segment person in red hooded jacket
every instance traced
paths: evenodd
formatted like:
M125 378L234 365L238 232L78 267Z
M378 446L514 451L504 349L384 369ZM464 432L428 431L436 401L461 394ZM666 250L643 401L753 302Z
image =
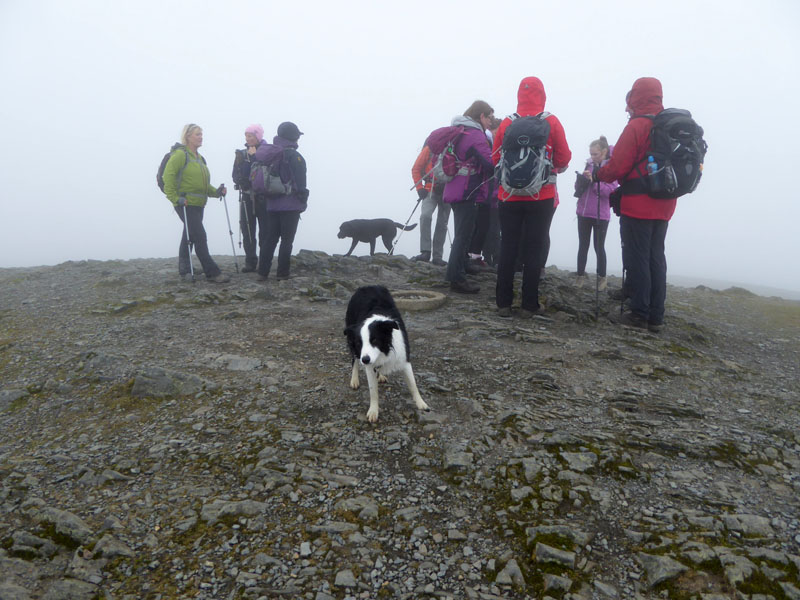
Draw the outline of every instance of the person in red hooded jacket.
M667 266L665 254L665 240L668 224L676 208L677 199L655 199L646 194L646 167L654 116L663 110L661 82L656 78L644 77L636 80L626 98L626 110L630 116L629 122L622 132L609 161L595 172L596 181L607 182L620 181L622 192L620 203L620 234L622 242L623 266L627 273L625 292L630 298L630 311L623 314L620 320L623 324L656 332L660 331L663 324Z
M515 267L518 252L522 252L523 265L521 317L528 318L542 311L538 297L539 280L549 247L549 232L556 200L556 183L547 183L533 196L510 195L501 187L498 192L501 235L500 259L497 272L496 301L499 317L510 317L513 297L513 286ZM536 77L526 77L521 81L518 91L517 114L522 117L538 115L544 111L546 96L542 82ZM553 164L553 173L563 172L567 168L571 155L562 124L554 114L545 117L551 128L547 144ZM512 120L508 117L502 121L493 142L493 160L495 164L499 163L504 135Z

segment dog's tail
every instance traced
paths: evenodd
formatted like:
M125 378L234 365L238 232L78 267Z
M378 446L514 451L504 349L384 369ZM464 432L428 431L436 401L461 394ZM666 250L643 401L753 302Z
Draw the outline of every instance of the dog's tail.
M414 229L417 225L417 223L415 223L409 226L405 226L402 224L394 221L394 225L398 228L405 231L409 231Z

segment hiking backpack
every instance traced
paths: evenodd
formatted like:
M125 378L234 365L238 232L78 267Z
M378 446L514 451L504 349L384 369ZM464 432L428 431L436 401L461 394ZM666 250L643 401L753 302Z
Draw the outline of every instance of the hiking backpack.
M454 143L464 131L464 126L447 126L434 130L425 141L433 156L431 162L433 166L431 173L436 184L444 184L450 182L461 170L462 166L455 153Z
M646 193L653 198L662 199L671 199L693 192L696 188L702 175L704 157L708 147L703 137L703 128L696 123L688 110L668 108L655 115L645 117L652 119L653 123L650 135L650 149L645 158L649 165L655 163L656 167L651 169L646 166L646 173L639 171L641 177L646 183Z
M176 191L180 188L180 184L183 172L189 162L189 157L187 149L186 151L186 146L180 143L175 143L167 153L163 157L158 169L156 177L157 184L161 192L165 192L163 174L167 163L171 157L175 150L182 149L186 156L184 165L179 171L177 177L177 182ZM205 158L200 157L205 165Z
M250 165L249 179L251 188L254 193L269 196L278 196L289 195L294 191L291 182L283 183L280 173L283 160L282 152L279 160L270 162L270 164L265 164L258 161L252 161Z
M546 119L551 113L543 112L538 115L522 117L515 113L509 117L512 121L505 131L502 144L500 163L500 182L504 190L511 196L536 196L545 184L554 182L551 157L547 147L550 131L550 125Z

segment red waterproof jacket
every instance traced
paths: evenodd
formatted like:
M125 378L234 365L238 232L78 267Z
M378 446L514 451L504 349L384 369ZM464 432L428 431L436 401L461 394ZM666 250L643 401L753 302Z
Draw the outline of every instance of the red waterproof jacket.
M424 189L430 192L432 185L432 155L429 147L425 145L415 161L411 171L414 183L416 184L416 189L420 190Z
M669 220L675 212L677 199L655 199L644 193L624 193L624 181L646 176L647 154L650 148L650 137L653 121L643 115L654 116L663 110L661 82L656 78L644 77L635 81L627 99L628 107L633 110L633 115L621 134L610 160L598 170L597 176L600 181L611 182L618 180L623 187L620 212L624 215L640 219Z
M545 107L546 96L542 82L536 77L526 77L521 81L518 91L517 115L522 116L535 116L543 112ZM555 115L551 115L546 118L550 126L550 134L546 145L551 154L555 173L559 172L567 167L571 158L571 152L568 146L563 126ZM532 201L556 198L556 184L545 184L540 190L538 195L533 197L517 196L510 196L501 186L498 191L498 197L500 201ZM493 142L492 158L495 165L500 162L502 144L505 132L512 120L507 116L501 123Z

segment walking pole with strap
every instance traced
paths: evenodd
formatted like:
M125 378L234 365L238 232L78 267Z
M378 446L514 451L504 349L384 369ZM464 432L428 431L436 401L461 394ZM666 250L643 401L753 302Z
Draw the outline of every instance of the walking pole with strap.
M236 272L239 273L239 270L237 258L235 250L235 245L233 239L233 233L231 228L228 210L227 208L226 195L222 195L221 199L223 202L225 208L226 216L231 242Z
M249 214L247 210L246 201L244 197L244 192L239 188L239 201L240 211L244 211L244 219L247 233L247 237L250 243L253 243L249 218ZM240 228L239 243L239 247L242 248L242 243L241 226Z
M196 282L193 266L192 259L192 255L193 245L190 239L189 233L187 212L186 205L186 198L182 198L178 201L182 200L183 201L182 205L183 209L185 235L187 241L188 255L191 278L192 283Z
M405 229L412 218L417 208L420 204L423 198L419 198L416 203L412 211L404 225L404 228L400 230L398 234L393 243L391 250L389 251L389 255L393 255L396 246Z

